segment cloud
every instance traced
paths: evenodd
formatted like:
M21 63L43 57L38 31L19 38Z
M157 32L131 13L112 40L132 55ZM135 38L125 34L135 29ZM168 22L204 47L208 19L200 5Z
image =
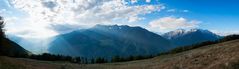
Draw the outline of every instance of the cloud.
M42 2L43 6L44 6L51 9L52 11L56 6L57 4L55 2L51 1L46 1L48 2Z
M59 0L54 1L36 0L26 0L28 1L22 0L14 0L10 3L13 3L14 7L15 7L26 12L27 13L32 17L30 18L37 18L37 20L41 19L52 23L71 22L84 23L99 23L112 22L112 21L121 19L124 20L129 20L133 18L137 19L135 20L140 20L140 17L137 15L142 15L150 13L154 11L159 11L161 10L163 6L161 5L144 5L132 6L128 6L126 5L128 4L123 1L119 0L63 0L57 1Z
M179 12L183 13L181 12L186 13L190 11L188 10L184 10L172 9L168 9L167 12Z
M182 12L189 12L189 10L182 10Z
M80 29L82 29L86 26L72 24L65 24L59 25L61 24L55 24L57 25L52 24L50 28L49 26L49 29L53 29L53 30L58 32L61 33L67 33Z
M170 9L168 10L166 11L168 12L176 12L176 9Z
M14 8L24 13L25 15L26 13L25 18L21 18L21 22L28 22L26 23L22 23L27 26L20 26L23 27L27 27L30 29L27 30L37 32L42 32L41 30L33 29L30 28L36 28L44 29L44 31L48 30L52 31L56 30L53 28L48 28L54 26L67 25L88 26L92 26L98 24L118 24L119 21L123 21L127 23L124 24L131 23L146 19L141 15L149 14L153 12L158 12L165 8L164 5L159 4L157 5L136 5L132 6L128 4L130 3L123 0L9 0L10 5L11 4L12 8ZM136 0L131 0L136 2L138 1ZM24 31L26 30L28 29L24 29ZM11 31L12 29L8 30ZM29 23L30 26L28 26Z
M235 30L228 31L224 31L214 30L209 30L216 34L221 36L225 36L235 34L239 34L239 31Z
M137 0L131 0L131 3L137 3Z
M147 3L150 3L152 1L150 0L146 0Z
M2 13L6 12L6 9L0 9L0 14L4 14Z
M182 17L176 18L177 17L173 17L169 16L171 17L165 17L154 20L149 23L149 28L154 31L158 32L158 31L162 32L162 30L166 31L173 30L181 28L185 29L190 28L195 28L199 26L197 25L201 22L194 20L189 20Z

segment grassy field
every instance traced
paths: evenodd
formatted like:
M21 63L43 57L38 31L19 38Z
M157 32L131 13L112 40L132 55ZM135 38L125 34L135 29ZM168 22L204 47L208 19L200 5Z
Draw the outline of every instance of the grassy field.
M111 63L99 64L74 64L66 62L57 62L41 61L28 59L18 58L0 57L0 69L239 69L239 40L232 40L234 41L230 41L222 43L211 45L206 46L191 50L175 54L171 54L159 56L151 59L142 60L126 62Z

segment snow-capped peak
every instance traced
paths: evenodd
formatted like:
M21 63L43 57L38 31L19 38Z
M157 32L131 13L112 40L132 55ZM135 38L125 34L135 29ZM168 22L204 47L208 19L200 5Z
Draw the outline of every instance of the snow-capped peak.
M164 34L163 36L169 39L174 38L174 36L178 36L183 35L187 32L186 31L185 29L177 29L177 30L169 32Z

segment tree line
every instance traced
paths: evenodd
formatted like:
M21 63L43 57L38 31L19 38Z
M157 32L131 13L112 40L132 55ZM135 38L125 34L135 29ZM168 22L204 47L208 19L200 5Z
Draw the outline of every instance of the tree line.
M138 60L151 58L155 57L153 55L145 56L133 56L125 57L115 56L110 59L108 59L100 57L88 59L89 58L79 57L74 57L61 55L57 55L46 53L42 53L44 54L37 54L39 55L34 54L27 56L29 57L24 57L27 58L39 60L48 61L62 61L66 62L65 61L73 63L86 64L90 64L101 63L105 63L118 62L122 62L129 61Z

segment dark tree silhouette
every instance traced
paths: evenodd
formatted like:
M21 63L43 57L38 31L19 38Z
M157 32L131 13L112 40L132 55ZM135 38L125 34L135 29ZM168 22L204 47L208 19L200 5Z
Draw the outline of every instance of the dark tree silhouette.
M0 52L3 52L3 47L2 49L4 37L4 33L3 29L4 23L3 17L0 16ZM3 55L3 53L0 54Z
M4 22L3 17L0 16L0 45L2 45L2 41L4 37L5 37L3 28L4 26Z
M96 57L95 63L108 63L106 62L108 61L103 58L98 57L97 59Z

